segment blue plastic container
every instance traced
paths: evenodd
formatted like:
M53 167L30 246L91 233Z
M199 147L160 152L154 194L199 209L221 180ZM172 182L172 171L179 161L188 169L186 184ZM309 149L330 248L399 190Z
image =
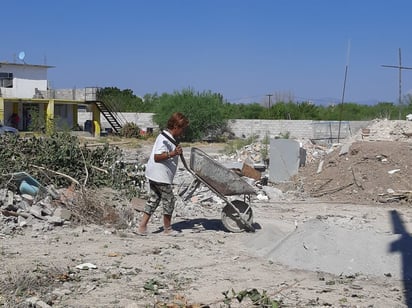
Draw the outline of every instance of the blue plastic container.
M27 181L23 180L24 181L21 181L19 188L21 194L27 194L32 196L36 196L39 190L39 189L37 186L29 184Z

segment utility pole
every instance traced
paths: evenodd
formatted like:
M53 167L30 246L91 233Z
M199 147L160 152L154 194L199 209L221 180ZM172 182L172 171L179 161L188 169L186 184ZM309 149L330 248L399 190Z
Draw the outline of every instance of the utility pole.
M402 70L405 69L409 70L412 69L412 67L408 67L402 66L401 55L401 49L400 47L398 52L399 56L399 64L398 66L390 65L382 65L382 67L396 68L399 69L399 99L398 97L399 103L399 108L401 108L402 102ZM399 110L399 120L401 116L401 110Z
M349 63L350 45L350 40L348 43L347 59L347 63L345 67L345 71L343 87L342 96L340 107L339 120L338 136L337 140L339 144L340 141L340 137L341 127L343 108L344 102L344 97L345 93L347 76Z
M268 101L268 109L270 109L271 105L271 97L274 95L272 94L267 94L266 97L267 95L269 100Z

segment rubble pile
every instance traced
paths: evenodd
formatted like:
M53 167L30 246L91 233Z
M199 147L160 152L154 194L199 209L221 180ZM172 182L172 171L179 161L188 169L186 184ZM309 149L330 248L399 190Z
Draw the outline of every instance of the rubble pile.
M2 215L0 215L0 234L9 235L30 226L33 230L42 231L50 230L57 226L61 226L64 224L70 223L71 211L59 204L63 199L59 197L59 203L50 195L40 196L34 196L27 194L17 194L10 190L6 189L0 189L0 211Z
M124 229L136 224L137 219L128 199L122 192L109 188L100 188L96 190L90 189L86 190L72 185L66 188L55 189L54 187L45 187L35 194L31 195L6 188L0 189L0 235L9 235L22 232L29 228L33 231L40 231L45 232L50 231L58 227L92 224L102 225L106 224L120 229Z
M410 202L412 176L409 170L412 168L412 161L410 157L412 149L411 141L412 131L412 121L401 121L375 120L367 128L360 131L340 144L334 145L329 152L301 169L299 173L299 180L303 182L304 190L312 197L324 200L329 200L345 202L364 203L377 202L381 203L405 201Z
M376 119L366 128L358 132L353 136L348 138L348 140L352 140L359 141L363 140L368 141L391 141L412 142L412 138L410 138L412 135L412 121L399 120Z

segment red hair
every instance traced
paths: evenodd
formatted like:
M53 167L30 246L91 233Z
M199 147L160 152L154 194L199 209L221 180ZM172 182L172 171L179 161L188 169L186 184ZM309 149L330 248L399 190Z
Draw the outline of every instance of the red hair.
M172 114L167 123L167 127L168 129L172 129L176 127L181 128L187 128L185 127L189 126L189 121L186 116L179 112L176 112Z

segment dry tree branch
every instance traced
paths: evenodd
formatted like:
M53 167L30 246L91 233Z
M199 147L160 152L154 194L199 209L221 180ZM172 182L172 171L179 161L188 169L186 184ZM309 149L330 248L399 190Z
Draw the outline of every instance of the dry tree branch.
M321 184L317 190L318 191L322 189L334 179L330 178L326 180L324 184L323 182L322 186Z
M66 174L61 173L56 171L51 170L47 168L31 164L29 165L32 167L34 167L38 169L47 171L66 178L70 180L74 183L80 186L80 184L77 180Z
M326 190L312 194L312 197L319 197L328 194L332 194L339 191L343 190L353 185L354 183L352 182L348 184L337 188Z
M26 219L29 218L30 215L26 213L22 212L16 212L3 209L0 210L0 213L1 211L2 215L7 216L12 216L16 217L20 216L26 218Z
M93 166L92 164L91 168L92 168L99 171L103 172L107 174L109 174L109 172L107 170L100 168L96 166Z
M0 176L5 177L10 177L6 184L7 185L8 185L13 181L14 177L14 173L6 173L8 174L3 174Z
M79 149L83 160L86 176L84 181L83 184L84 188L86 186L89 174L88 171L86 162L83 151L82 150L80 146L79 145Z
M86 142L85 147L94 147L103 146L106 144L104 143L93 143L95 144L89 143L91 144L87 143ZM123 141L119 142L110 142L109 145L122 145L132 143L129 141Z
M352 168L351 168L351 172L354 180L354 184L355 183L357 187L361 188L363 191L364 189L361 183L360 184L355 175L354 169Z

